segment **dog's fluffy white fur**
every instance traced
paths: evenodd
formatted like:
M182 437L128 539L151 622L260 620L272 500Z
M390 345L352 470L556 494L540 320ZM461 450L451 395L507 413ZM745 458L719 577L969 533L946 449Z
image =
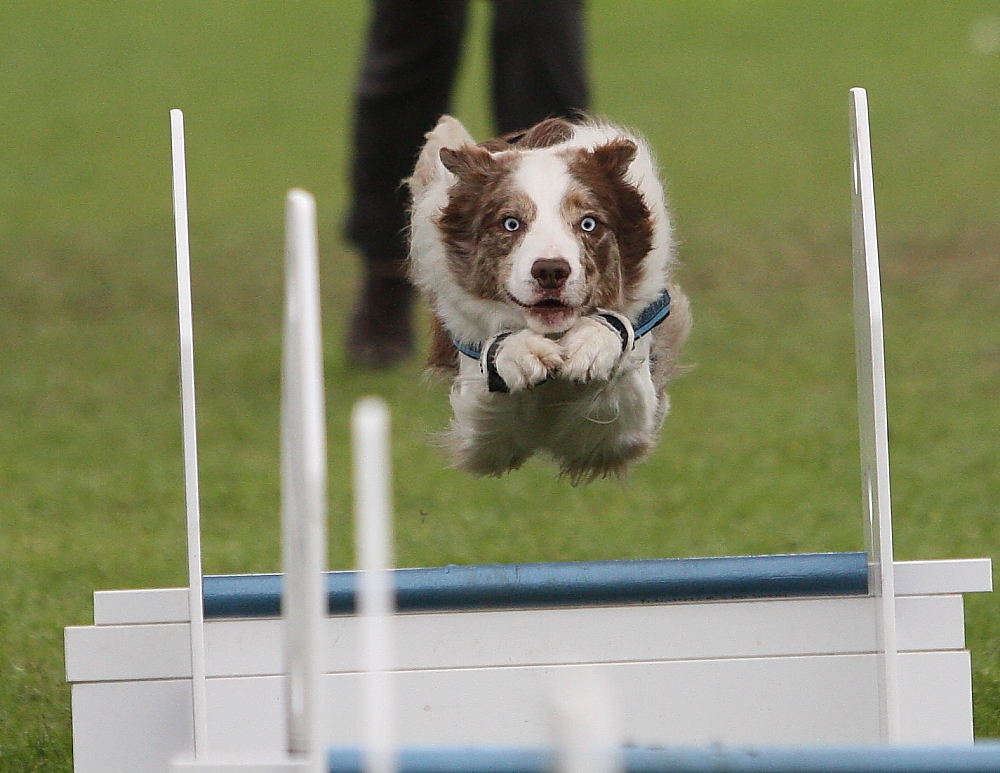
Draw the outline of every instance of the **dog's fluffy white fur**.
M670 278L675 263L671 227L656 163L645 141L635 133L604 121L550 119L524 132L478 144L455 118L444 116L428 137L409 182L412 195L410 277L432 306L435 331L429 365L455 375L450 398L454 416L445 440L455 466L478 475L499 475L516 468L537 451L547 451L573 483L624 472L629 463L650 453L669 405L665 388L691 324L687 300ZM660 298L667 288L672 302L670 315L649 333L633 341L633 329L641 313ZM454 342L470 348L485 347L479 359L459 352ZM492 346L496 336L510 334Z

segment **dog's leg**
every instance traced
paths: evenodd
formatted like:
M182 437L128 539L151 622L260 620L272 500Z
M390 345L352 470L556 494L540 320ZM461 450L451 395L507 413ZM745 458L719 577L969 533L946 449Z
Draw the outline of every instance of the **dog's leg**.
M498 348L493 365L497 373L506 385L508 391L512 393L520 391L545 381L551 373L557 372L563 362L563 355L559 344L529 330L522 330L505 338Z
M577 321L559 342L562 350L563 362L559 372L560 377L574 382L606 381L611 378L622 357L624 349L622 335L609 325L593 317L583 317Z

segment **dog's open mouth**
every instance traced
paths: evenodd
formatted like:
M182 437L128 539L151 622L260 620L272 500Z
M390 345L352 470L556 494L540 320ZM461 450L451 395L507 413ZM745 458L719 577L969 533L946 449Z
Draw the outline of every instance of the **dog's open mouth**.
M561 332L570 325L577 315L577 307L568 305L556 298L545 298L527 307L530 316L540 323L540 327L545 328L539 332Z
M554 296L544 297L533 303L527 303L517 299L514 295L509 293L508 299L524 310L531 329L543 334L554 334L563 333L571 327L585 305L571 305Z

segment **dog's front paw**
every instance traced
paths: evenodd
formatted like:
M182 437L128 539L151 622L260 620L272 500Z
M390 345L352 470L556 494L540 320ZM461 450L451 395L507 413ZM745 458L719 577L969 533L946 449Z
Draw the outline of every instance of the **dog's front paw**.
M563 359L559 344L529 330L523 330L497 340L491 345L487 347L486 358L487 375L490 380L490 391L502 391L517 392L538 384L545 380L562 365ZM494 382L493 373L502 381L502 385Z
M609 325L592 317L583 317L568 331L560 341L563 357L563 363L559 376L568 380L584 383L596 380L605 381L610 379L623 353L623 345L622 336Z

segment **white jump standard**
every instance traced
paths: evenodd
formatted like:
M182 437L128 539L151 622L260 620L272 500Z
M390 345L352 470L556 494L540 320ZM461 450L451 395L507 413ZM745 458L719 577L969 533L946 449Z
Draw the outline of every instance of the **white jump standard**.
M614 691L625 742L623 765L630 773L678 771L986 771L1000 764L1000 748L972 746L971 663L965 647L963 593L992 591L990 559L896 562L892 558L881 310L865 92L852 90L855 305L866 551L848 553L399 569L391 572L396 591L392 664L396 740L400 773L542 773L553 765L547 689L558 674L600 672ZM364 624L355 614L357 572L325 573L312 560L312 620L325 611L312 643L316 711L297 713L286 705L285 587L310 582L287 577L292 554L326 545L321 529L291 537L285 525L285 574L194 578L189 588L96 592L94 626L66 628L66 664L72 687L75 773L166 773L178 754L199 754L191 769L222 771L358 770L365 731L360 710L365 671L379 670L363 658ZM286 488L295 453L322 455L322 410L302 411L301 396L283 389L283 518L303 507L286 507ZM204 615L204 680L197 672L197 616ZM769 748L876 744L888 741L924 748ZM309 368L286 338L284 368ZM293 425L314 437L309 451L284 435ZM260 761L258 767L216 765L227 754ZM304 732L302 745L289 747L289 720ZM317 468L311 482L315 503L323 485ZM755 744L754 755L719 744ZM188 605L196 582L201 583L200 604ZM199 679L204 685L204 709L198 707ZM702 749L647 748L704 745ZM294 412L303 423L285 422Z

